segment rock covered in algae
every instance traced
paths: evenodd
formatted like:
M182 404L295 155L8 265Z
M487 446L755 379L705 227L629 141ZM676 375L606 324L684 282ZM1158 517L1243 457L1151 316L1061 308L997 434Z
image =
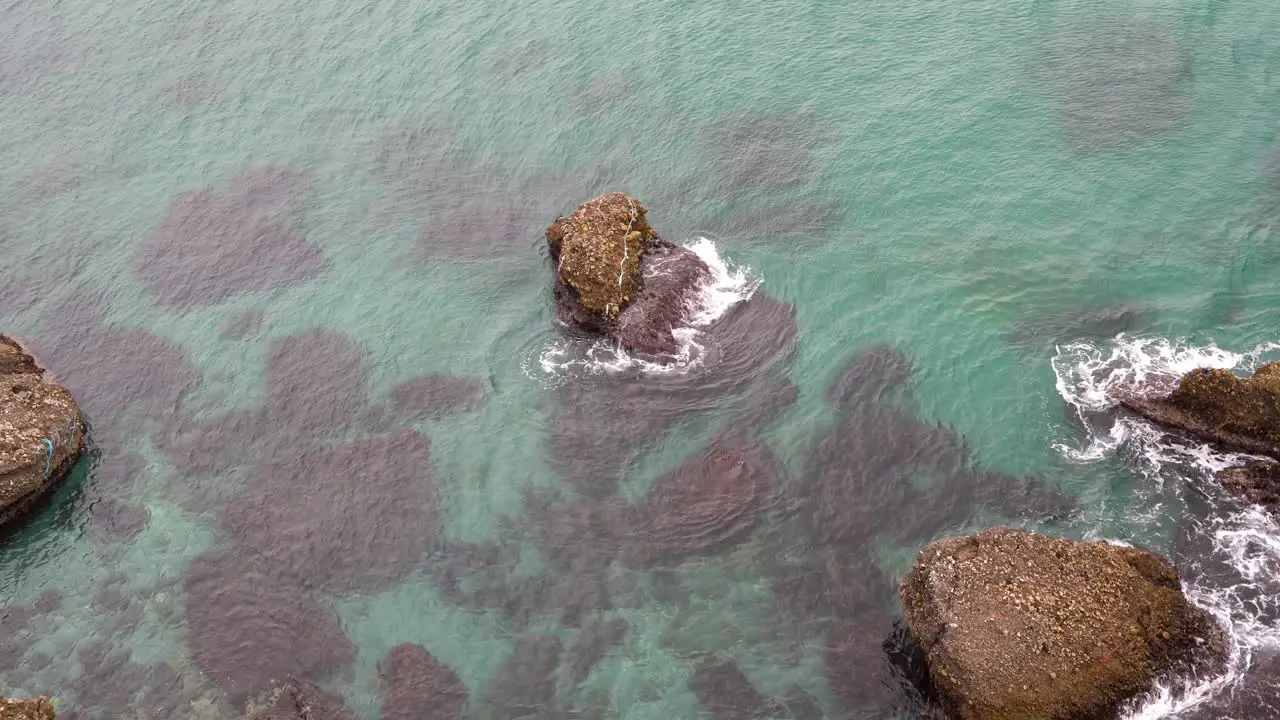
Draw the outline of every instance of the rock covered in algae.
M83 441L83 426L80 408L69 392L47 378L32 356L25 352L17 342L0 334L0 525L17 518L30 507L70 470L81 452Z
M8 699L0 697L0 720L55 720L55 711L52 703L45 695L32 699Z
M571 216L558 218L545 232L559 281L572 290L580 304L589 311L611 320L626 306L641 282L640 264L646 248L657 237L645 218L647 208L637 200L619 191L600 196L582 204Z
M1126 702L1160 682L1218 669L1226 657L1225 635L1208 613L1190 604L1181 591L1178 576L1167 560L1137 548L1051 537L998 526L971 536L951 538L926 546L901 584L900 595L908 627L924 652L936 697L955 719L968 720L1022 720L1113 717Z
M1234 450L1263 454L1280 459L1280 361L1263 364L1252 377L1242 378L1225 369L1196 369L1184 376L1171 394L1158 398L1127 398L1122 405L1158 424L1184 431L1204 441L1215 443Z

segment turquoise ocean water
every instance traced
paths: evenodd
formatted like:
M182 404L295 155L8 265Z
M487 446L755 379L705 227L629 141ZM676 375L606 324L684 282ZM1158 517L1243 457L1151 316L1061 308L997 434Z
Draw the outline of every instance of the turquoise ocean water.
M835 621L863 632L858 621L783 612L776 565L821 554L823 542L792 527L809 493L816 444L838 421L823 392L857 349L890 342L915 368L902 408L924 425L942 424L964 438L973 466L1040 481L1074 502L1066 517L964 507L926 536L899 537L893 516L875 515L853 553L894 582L929 538L1002 522L1138 543L1172 554L1179 525L1194 512L1181 492L1110 446L1095 459L1060 390L1065 345L1084 341L1104 356L1127 343L1117 333L1245 353L1273 340L1280 293L1280 145L1280 7L1260 1L1199 1L631 3L535 0L526 3L118 2L92 4L20 0L0 7L0 331L26 338L87 409L97 447L46 507L0 544L0 599L10 613L0 647L0 689L57 696L61 717L237 717L251 680L229 689L207 658L269 655L260 668L313 677L362 718L378 718L391 647L414 642L454 669L470 693L469 717L729 717L690 682L701 666L730 659L783 718L803 698L829 717L917 717L906 696L842 690L829 647ZM611 189L640 197L656 230L677 243L712 238L721 257L762 281L758 292L795 308L795 337L777 371L798 388L798 399L758 433L782 468L747 537L655 567L589 551L596 538L537 500L555 494L562 508L594 493L567 478L551 450L562 390L580 379L540 363L558 344L542 230L558 214ZM731 395L667 424L655 441L622 457L622 481L603 494L638 504L658 479L735 419ZM426 376L438 381L418 412L394 410L400 384ZM571 618L553 588L593 583L606 589ZM612 627L618 635L588 663L584 627ZM266 547L270 592L254 579L256 553ZM396 444L406 428L429 437L430 450ZM366 565L409 554L393 571L362 574ZM505 687L527 685L527 701L503 699ZM929 490L929 476L885 477ZM871 648L888 632L867 624Z

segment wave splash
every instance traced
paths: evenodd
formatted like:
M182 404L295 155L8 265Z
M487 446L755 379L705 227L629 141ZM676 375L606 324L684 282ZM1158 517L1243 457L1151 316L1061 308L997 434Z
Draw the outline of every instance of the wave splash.
M698 367L705 356L705 347L698 341L705 329L722 317L733 307L751 298L763 280L748 267L734 264L722 256L714 242L703 236L684 246L697 255L711 271L711 279L695 293L686 298L685 314L688 319L688 325L672 330L678 346L675 356L667 362L657 362L633 356L615 342L601 339L584 340L576 339L558 340L544 347L537 358L537 365L543 376L561 377L582 374L590 375L628 371L654 375L683 374ZM662 272L660 264L647 272ZM531 369L526 362L526 371Z
M1211 344L1199 346L1180 340L1119 335L1109 343L1077 342L1058 347L1052 363L1057 389L1084 430L1084 444L1054 443L1054 448L1071 463L1094 463L1117 453L1158 489L1169 479L1193 490L1187 504L1199 504L1197 523L1184 524L1179 541L1195 558L1182 584L1189 599L1213 614L1229 634L1231 650L1227 671L1219 677L1196 679L1184 686L1159 686L1126 715L1126 720L1154 720L1192 711L1241 683L1259 649L1280 647L1280 608L1276 607L1277 589L1276 578L1280 563L1280 526L1262 507L1241 507L1238 501L1225 497L1214 478L1217 472L1254 458L1248 455L1229 453L1163 430L1143 420L1118 412L1122 397L1170 393L1183 374L1200 367L1252 372L1269 352L1280 349L1280 343L1265 343L1240 354Z

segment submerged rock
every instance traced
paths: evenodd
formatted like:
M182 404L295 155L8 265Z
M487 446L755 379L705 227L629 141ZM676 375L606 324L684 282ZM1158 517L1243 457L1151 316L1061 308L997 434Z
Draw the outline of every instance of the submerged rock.
M1251 378L1241 378L1225 369L1196 369L1184 376L1172 393L1164 397L1152 398L1126 398L1121 401L1124 406L1157 424L1183 431L1199 439L1235 450L1266 455L1280 459L1280 362L1271 362L1260 367Z
M55 720L55 711L51 702L45 695L32 699L7 699L0 697L0 720Z
M1218 473L1217 478L1225 488L1251 503L1261 505L1274 513L1280 513L1280 463L1262 461L1226 469Z
M613 333L623 347L632 352L651 357L672 356L679 352L679 344L673 330L689 323L689 309L696 302L698 292L711 278L710 270L700 257L690 249L659 241L651 244L642 263L642 284L632 295L631 301L618 316Z
M1225 369L1196 369L1183 376L1172 392L1165 396L1152 398L1130 397L1122 399L1122 405L1156 424L1182 431L1200 440L1231 450L1263 455L1280 460L1280 361L1263 364L1252 377L1242 378ZM1260 461L1222 470L1217 476L1225 488L1251 503L1262 505L1272 512L1280 512L1280 463Z
M346 709L344 700L338 695L310 682L292 679L266 692L260 699L250 702L246 708L244 720L355 720L355 716Z
M554 292L558 317L563 324L589 334L608 335L629 351L653 358L676 355L679 346L673 330L686 324L697 292L710 278L711 270L694 251L660 240L645 218L646 206L621 192L606 194L582 204L571 216L559 218L545 231L551 258L556 267L557 281Z
M468 692L464 683L450 667L440 661L419 645L404 643L390 650L383 667L387 685L382 700L382 720L451 720L462 717L468 701Z
M308 598L270 573L256 559L234 552L215 550L200 555L191 564L184 581L185 616L188 628L188 642L194 662L237 703L267 690L273 680L291 678L322 678L348 666L355 657L356 649L344 633L340 620L332 610Z
M634 537L628 560L639 565L679 561L688 556L713 552L742 540L753 529L771 494L779 484L780 467L771 452L761 443L725 435L715 438L701 451L656 480L645 503L636 512Z
M1191 673L1217 671L1226 657L1225 635L1208 613L1190 604L1181 592L1177 573L1163 558L1137 548L1045 536L1001 526L970 536L947 539L925 547L899 589L909 629L926 654L931 682L938 700L958 719L1113 718L1124 703L1160 681Z
M80 408L69 392L47 378L32 356L27 353L14 341L0 334L0 525L17 518L65 476L80 455L83 443L83 426Z

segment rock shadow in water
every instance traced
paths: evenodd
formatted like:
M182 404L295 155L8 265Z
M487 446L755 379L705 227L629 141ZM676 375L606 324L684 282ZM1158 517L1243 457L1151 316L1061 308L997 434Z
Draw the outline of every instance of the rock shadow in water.
M179 194L146 242L133 254L137 273L164 305L178 308L215 303L238 294L276 290L318 277L330 264L325 254L296 230L308 181L304 173L289 168L253 167L228 179L217 191L209 188Z

